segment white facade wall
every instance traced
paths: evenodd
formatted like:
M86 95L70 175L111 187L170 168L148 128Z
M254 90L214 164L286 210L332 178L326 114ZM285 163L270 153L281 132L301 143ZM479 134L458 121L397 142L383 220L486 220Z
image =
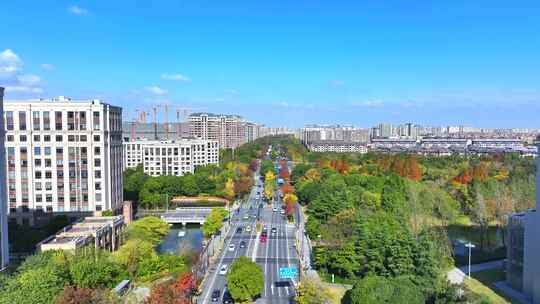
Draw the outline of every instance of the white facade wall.
M6 170L4 165L0 172L0 269L4 269L8 265L9 261L8 229L7 220L7 212L8 208L7 199L7 191ZM5 141L5 128L1 128L0 135L0 164L5 164L6 164L4 141ZM0 125L4 127L3 112L3 102L4 88L0 87Z
M219 165L219 146L218 141L204 140L155 141L146 141L142 141L124 142L124 161L126 164L126 168L134 168L141 164L145 173L151 176L170 175L182 176L187 173L193 173L197 166L205 166L211 164Z
M73 101L67 98L62 97L52 100L33 100L6 102L4 114L6 134L7 168L7 180L10 215L16 216L21 213L27 213L32 211L45 212L73 212L96 211L121 208L123 198L122 171L122 109L97 100Z

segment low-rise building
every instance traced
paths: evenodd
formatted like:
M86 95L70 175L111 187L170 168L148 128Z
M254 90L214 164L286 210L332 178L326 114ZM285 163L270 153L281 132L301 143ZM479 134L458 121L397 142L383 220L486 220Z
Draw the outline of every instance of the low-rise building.
M317 142L313 142L308 145L308 149L313 152L334 152L343 153L347 152L362 153L367 153L368 150L366 145L361 143L350 142L340 141L319 141Z
M125 169L132 168L142 165L145 173L151 176L170 175L181 176L188 173L194 173L197 166L205 166L211 164L219 164L219 146L218 141L212 140L188 139L181 140L159 141L148 141L144 140L124 142L124 157Z
M82 247L92 245L97 248L113 251L118 249L122 242L122 235L125 226L123 216L96 217L87 217L83 220L74 224L64 227L62 230L38 244L38 248L42 251L53 250L75 250Z

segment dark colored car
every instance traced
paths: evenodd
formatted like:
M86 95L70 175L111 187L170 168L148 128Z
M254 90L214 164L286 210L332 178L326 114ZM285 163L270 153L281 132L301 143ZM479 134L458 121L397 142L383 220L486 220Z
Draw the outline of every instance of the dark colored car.
M277 229L278 228L274 227L271 229L271 233L273 234L277 233Z
M234 303L232 296L228 290L226 290L223 296L223 298L222 303L225 304L230 304Z
M221 294L221 291L218 289L217 289L212 292L212 297L211 295L212 302L218 302L220 298Z
M239 245L240 248L245 248L246 244L246 242L245 241L241 241Z
M243 228L239 227L236 229L236 233L242 233L242 229Z

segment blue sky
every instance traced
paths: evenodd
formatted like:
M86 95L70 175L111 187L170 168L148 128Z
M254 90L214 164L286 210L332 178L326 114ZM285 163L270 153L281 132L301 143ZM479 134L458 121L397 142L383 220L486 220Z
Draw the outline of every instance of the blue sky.
M124 107L125 119L133 119L136 108L149 110L156 103L205 111L240 114L253 121L275 126L299 127L306 123L341 123L367 127L379 122L400 123L410 121L426 125L461 124L482 127L539 127L540 95L540 1L379 1L257 1L211 1L207 0L145 1L23 1L6 0L0 12L0 84L7 87L7 99L64 95L76 98L101 98Z

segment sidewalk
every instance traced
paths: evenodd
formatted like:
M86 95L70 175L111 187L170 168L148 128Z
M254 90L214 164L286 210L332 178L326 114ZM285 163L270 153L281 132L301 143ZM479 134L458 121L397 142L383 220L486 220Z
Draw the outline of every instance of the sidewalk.
M468 272L468 265L463 267L455 268L448 272L447 275L448 280L453 284L462 284ZM503 267L503 260L495 261L477 264L471 265L471 273L492 269L499 269Z

